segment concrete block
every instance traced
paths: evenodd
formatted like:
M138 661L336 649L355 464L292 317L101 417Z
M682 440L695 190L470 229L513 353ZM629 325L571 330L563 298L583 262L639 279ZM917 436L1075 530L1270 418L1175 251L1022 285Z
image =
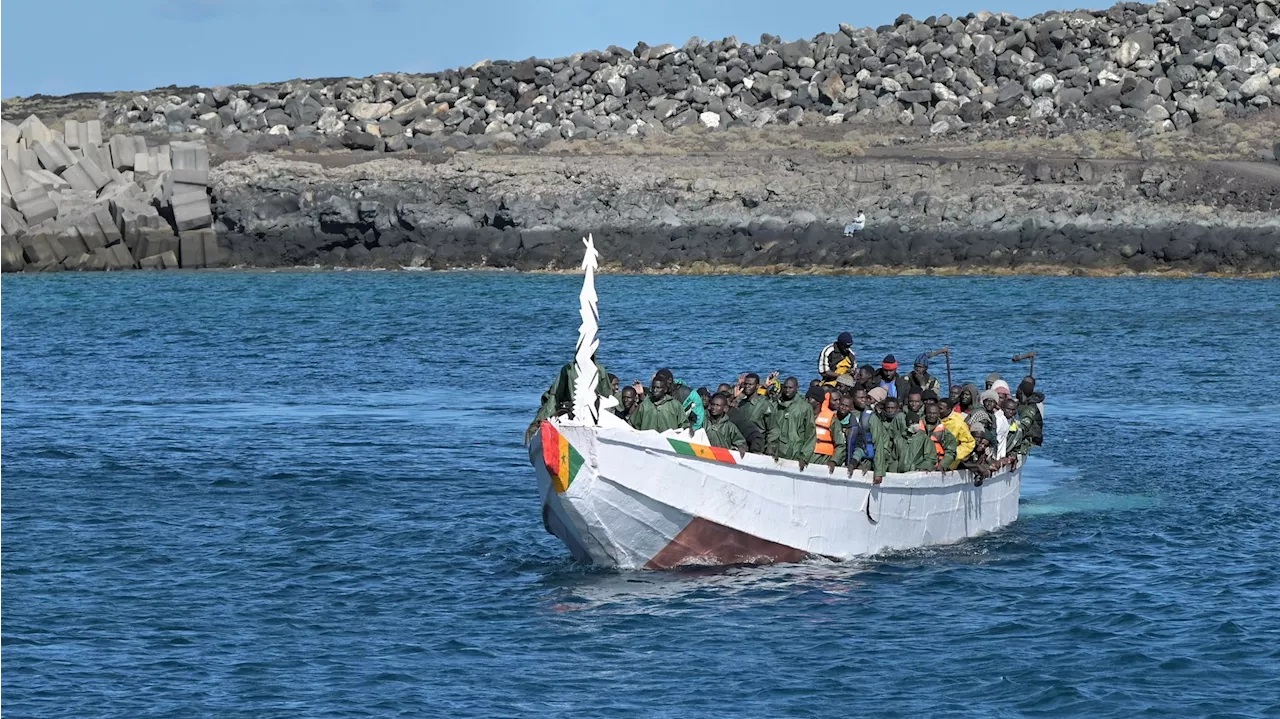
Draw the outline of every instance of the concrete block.
M34 151L29 148L25 148L20 151L17 159L19 167L23 172L30 170L34 170L41 169L38 158Z
M105 235L93 214L86 214L75 219L74 226L81 241L89 252L99 247L104 247L108 246Z
M83 144L98 146L102 144L102 129L100 120L91 120L84 123L85 133L87 142Z
M43 142L34 142L33 147L41 167L55 173L60 173L68 167L71 163L67 158L57 151L51 141L47 143Z
M200 170L196 169L177 168L170 171L169 178L172 182L207 187L209 184L209 169Z
M0 225L5 236L12 236L27 229L27 224L22 214L15 207L5 206L0 206Z
M0 239L0 271L7 272L14 272L21 271L26 263L21 245L16 238L7 235Z
M18 126L6 120L0 120L0 145L7 149L19 147L21 142L21 132Z
M89 249L81 239L75 226L72 225L61 229L53 240L59 244L62 249L63 258L74 257L88 253Z
M118 170L133 169L133 162L136 155L136 150L130 137L123 135L113 135L108 145L112 159L111 166Z
M60 262L63 258L57 256L49 235L42 233L24 235L20 238L25 264L30 265L50 264Z
M108 247L107 250L111 256L111 260L109 264L109 269L131 269L135 267L135 263L125 244L121 243Z
M194 268L201 268L205 266L204 259L204 247L203 238L193 233L183 233L180 237L180 251L178 256L181 267L185 269Z
M63 260L62 264L63 268L69 271L84 271L92 268L94 255L89 253L80 253L75 255L70 254Z
M96 193L98 188L94 183L78 164L66 168L62 173L62 178L69 183L73 190L83 191Z
M70 184L57 175L43 169L38 169L34 170L24 170L24 176L27 182L27 188L29 189L33 186L43 187L47 191L54 191L70 187Z
M182 241L199 242L201 249L201 255L203 262L203 267L214 267L221 266L224 261L223 253L218 243L216 230L212 227L183 231L180 236Z
M156 162L157 172L166 172L172 170L171 157L169 145L165 144L158 147L155 154Z
M132 139L135 154L140 153L147 154L147 148L145 138L141 136L131 136L131 141Z
M9 198L27 189L27 178L23 178L22 169L18 168L18 164L12 160L0 160L0 175L4 175L4 186L8 188Z
M211 209L207 197L201 197L192 201L173 205L172 209L175 227L179 232L208 226L212 224L212 218Z
M87 155L78 161L75 167L79 167L83 171L94 187L95 192L106 186L110 180L110 178L93 157Z
M133 165L135 174L155 174L155 170L151 166L151 156L145 152L135 154Z
M110 174L116 172L112 165L109 150L99 145L88 145L82 148L83 156L92 160L99 169L110 176Z
M111 268L114 260L114 254L112 250L105 248L97 248L93 253L94 257L92 263L93 268L100 270L106 270Z
M151 255L153 256L145 257L138 261L138 265L140 269L156 269L154 270L164 269L163 258L159 255Z
M33 143L38 142L44 143L49 142L53 139L53 134L36 115L31 115L18 125L22 137L29 148Z
M209 167L208 150L206 145L202 142L183 142L175 141L170 143L173 169L190 169L207 171Z
M123 237L121 233L120 229L111 216L108 207L102 204L98 204L95 208L92 214L103 236L105 245L109 246L123 241Z
M67 147L74 150L81 147L80 124L77 120L69 119L64 122L64 134Z
M56 217L58 210L57 206L49 196L47 191L37 186L23 191L14 196L17 208L22 214L28 226L37 224L42 221Z

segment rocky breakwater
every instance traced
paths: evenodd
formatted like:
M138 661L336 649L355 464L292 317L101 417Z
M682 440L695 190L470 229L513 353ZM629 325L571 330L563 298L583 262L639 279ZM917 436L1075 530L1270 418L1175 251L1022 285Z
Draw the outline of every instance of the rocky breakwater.
M216 266L222 262L208 196L209 157L204 142L175 142L149 146L143 137L117 134L104 139L100 121L67 121L63 130L52 130L34 115L17 125L4 121L0 159L3 194L0 206L4 231L0 243L3 271L112 270L140 268L162 269Z
M122 97L99 108L104 123L134 132L206 133L240 151L317 144L380 152L519 145L538 149L555 139L621 138L673 131L687 126L708 128L895 123L920 127L935 135L997 133L1013 125L1108 128L1119 126L1148 133L1169 133L1203 121L1258 111L1280 102L1280 22L1276 0L1170 0L1151 5L1120 3L1106 10L1054 11L1023 20L1006 13L983 12L916 19L903 14L894 24L872 29L841 25L838 31L789 42L764 34L755 44L735 38L587 51L562 58L480 62L472 66L427 75L387 74L360 79L296 80L273 85L162 90Z
M261 154L220 164L212 173L219 227L234 263L255 266L455 267L486 266L533 270L577 267L582 234L593 232L607 262L615 268L636 271L654 269L775 271L782 268L816 268L852 271L899 271L910 268L980 272L1093 271L1265 273L1280 270L1280 167L1258 163L1177 163L1101 160L1007 160L892 157L834 158L812 155L568 156L459 153L431 161L330 155L319 162ZM859 208L867 214L866 230L844 238L843 226Z

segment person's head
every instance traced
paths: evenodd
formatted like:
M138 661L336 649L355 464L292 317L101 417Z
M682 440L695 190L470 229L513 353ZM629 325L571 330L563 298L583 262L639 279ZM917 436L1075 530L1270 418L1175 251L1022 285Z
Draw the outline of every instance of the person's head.
M972 407L975 401L974 388L967 385L960 389L958 399L958 403L965 411Z
M927 403L924 407L924 419L927 424L936 424L941 418L943 406L941 402L936 401Z
M929 365L929 359L927 353L922 353L914 360L913 371L918 375L923 375L927 374Z
M626 409L631 410L638 402L639 396L633 387L629 386L622 389L621 394L622 405Z
M1001 410L1007 419L1012 420L1016 417L1018 406L1017 400L1007 397L1002 399L1000 405Z
M826 399L826 393L819 387L815 386L809 388L805 397L813 409L815 413L821 410Z
M696 391L699 396L705 408L711 397L711 394L706 387L699 387Z
M899 409L899 404L897 399L893 397L887 397L879 403L879 413L882 418L887 421L891 421L898 413Z
M992 384L992 388L1002 399L1010 395L1010 390L1006 381L1002 380L997 380Z
M1016 395L1018 399L1029 398L1035 391L1035 380L1032 376L1027 376L1019 383Z
M981 402L985 410L989 413L993 413L997 411L1000 399L998 394L993 390L989 389L981 393Z
M660 373L652 379L649 391L649 396L652 401L656 403L666 397L671 388L669 380Z
M847 332L842 332L838 337L835 344L841 351L847 351L851 348L853 341L851 333Z
M727 413L729 402L727 395L718 392L710 398L708 408L709 415L713 418L718 419Z
M923 394L922 391L911 391L907 396L906 406L913 413L917 415L922 411L924 404Z
M717 388L717 393L725 394L726 398L732 396L733 392L733 386L727 383L720 383Z
M854 408L860 412L865 410L870 404L867 390L861 387L857 387L853 391L850 398Z
M876 371L874 367L868 363L859 367L856 372L856 380L860 383L866 383L874 378Z
M755 396L760 386L760 377L755 373L747 373L744 377L742 385L743 385L743 390L747 397Z
M975 440L975 455L980 455L986 451L991 445L992 443L990 435L986 432L975 432L973 436Z
M893 355L887 355L882 362L881 369L881 376L887 381L891 381L897 378L898 363Z
M835 403L836 412L839 418L843 419L853 412L855 408L853 396L846 394L840 394Z
M822 380L814 378L816 379L811 379L809 385L809 389L811 389L820 386Z
M609 373L608 376L611 388L613 393L617 394L619 390L619 380L617 376L613 373Z
M854 378L847 374L841 374L836 379L836 387L842 392L847 392L852 390L857 384Z
M672 372L667 368L661 368L655 373L655 377L661 378L666 381L669 391L674 383L674 377Z
M782 399L789 401L795 398L798 392L798 380L794 376L786 378L782 384L781 391Z
M995 382L999 381L1001 377L999 373L995 373L993 372L986 377L985 382L985 389L992 389Z

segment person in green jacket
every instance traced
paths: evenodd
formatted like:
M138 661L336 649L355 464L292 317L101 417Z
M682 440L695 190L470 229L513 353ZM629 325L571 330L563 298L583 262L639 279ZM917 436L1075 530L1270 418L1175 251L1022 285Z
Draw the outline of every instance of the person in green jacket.
M760 377L754 373L749 373L744 376L741 387L741 394L737 407L746 421L755 426L758 431L758 436L763 440L759 445L750 448L751 452L764 453L768 451L767 440L775 424L775 408L773 402L765 395L759 393L760 385Z
M1017 459L1021 456L1028 454L1033 445L1032 436L1028 429L1028 420L1024 415L1024 406L1014 399L1006 397L1001 401L1001 410L1009 423L1005 455L1002 459Z
M706 418L705 407L700 394L680 379L673 379L673 388L672 393L681 403L682 410L688 415L688 427L694 430L701 429L705 424Z
M950 468L956 457L958 443L956 439L941 421L942 402L930 402L926 404L924 418L916 424L908 427L908 434L903 455L900 459L901 471L943 471ZM940 458L937 451L937 443L943 446L943 453Z
M705 428L711 446L738 450L740 455L745 455L747 448L747 441L735 424L728 419L729 401L726 395L718 393L711 397L708 413L708 418Z
M809 401L798 396L798 380L794 377L788 377L783 383L775 411L776 421L769 444L770 449L769 453L776 459L790 459L798 461L802 470L806 467L812 455L816 441L816 428L814 411Z
M541 406L534 423L555 416L558 407L567 406L571 407L573 403L573 388L577 378L577 372L576 363L571 362L562 366L555 380L541 398ZM601 397L607 397L615 395L610 382L609 375L593 354L592 359L596 365L598 376L596 391Z
M665 376L655 376L645 397L630 414L629 423L637 430L651 430L660 432L668 430L688 427L687 416L681 407L681 403L668 393L670 386Z
M880 484L887 473L904 471L902 460L907 441L907 426L897 398L887 397L880 402L877 410L870 420L870 430L874 448L874 455L870 460L870 468L873 474L873 484Z

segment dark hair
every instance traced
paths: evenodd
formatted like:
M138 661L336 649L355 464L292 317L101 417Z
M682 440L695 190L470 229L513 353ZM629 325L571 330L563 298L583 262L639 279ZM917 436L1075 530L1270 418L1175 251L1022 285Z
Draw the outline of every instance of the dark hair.
M758 384L760 381L759 375L753 372L744 374L744 380L749 379L754 379Z
M665 380L668 382L674 382L674 377L672 373L669 369L665 368L660 368L655 374L655 378L660 378Z
M892 396L888 396L883 401L882 399L881 404L887 404L891 402L894 404L900 404L897 398Z
M618 379L617 375L616 375L612 373L608 373L608 379L612 381Z
M718 399L723 401L727 404L730 400L726 394L722 392L717 392L710 397L709 403L714 401Z

